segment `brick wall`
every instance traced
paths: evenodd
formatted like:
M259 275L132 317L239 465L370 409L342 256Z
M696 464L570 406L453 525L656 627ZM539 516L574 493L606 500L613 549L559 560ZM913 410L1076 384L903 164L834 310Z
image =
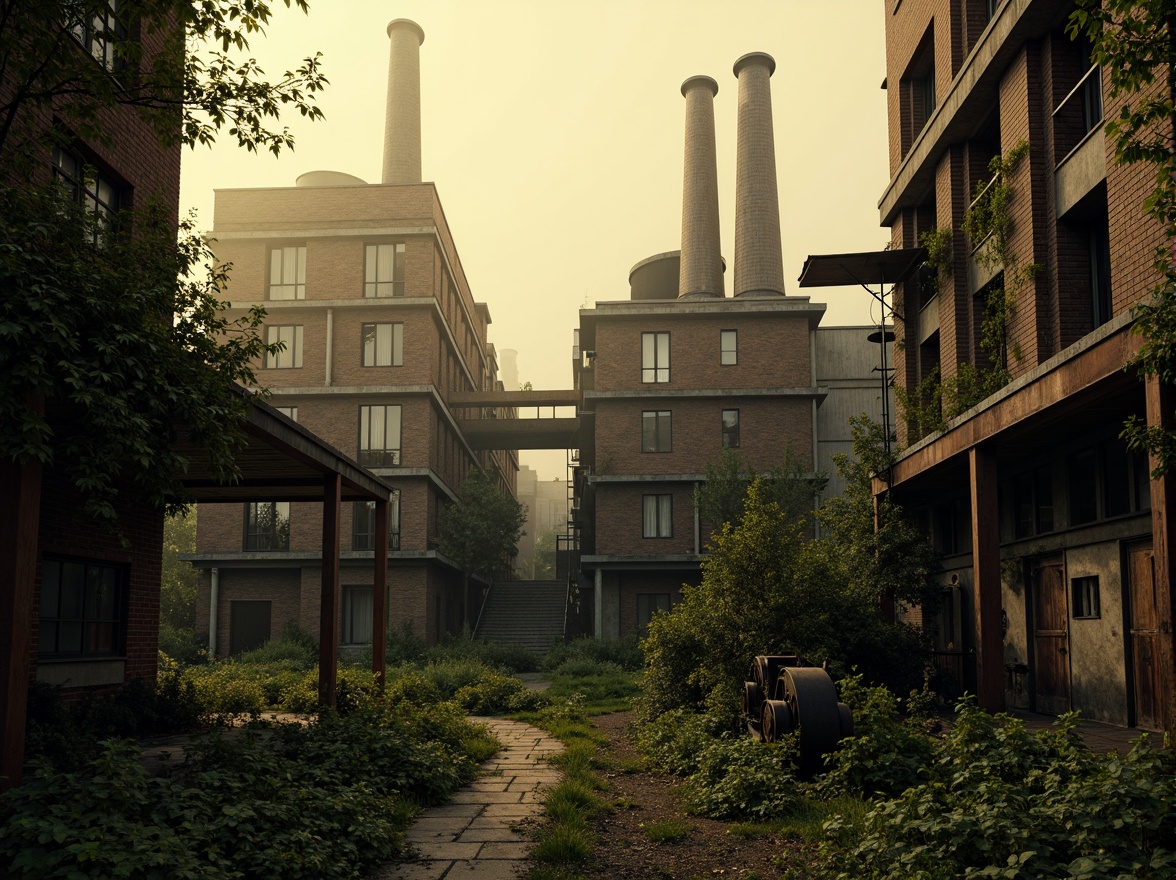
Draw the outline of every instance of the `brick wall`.
M596 552L600 554L628 555L633 554L664 555L669 554L691 554L695 552L695 540L693 494L693 483L650 482L637 484L602 484L598 486L596 500ZM644 538L642 523L642 496L649 494L671 494L673 498L673 525L672 538Z

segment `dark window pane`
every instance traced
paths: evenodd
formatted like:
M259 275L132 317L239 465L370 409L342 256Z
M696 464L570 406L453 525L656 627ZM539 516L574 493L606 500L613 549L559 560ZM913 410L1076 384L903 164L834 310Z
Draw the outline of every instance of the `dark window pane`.
M1034 472L1037 533L1041 534L1050 532L1054 530L1052 474L1048 467L1041 467Z
M1130 497L1131 485L1127 452L1124 444L1120 441L1112 441L1102 445L1101 450L1103 462L1105 516L1112 517L1127 514L1131 510Z
M1093 449L1069 456L1068 467L1071 524L1076 525L1095 521L1098 517L1097 502L1097 486L1096 457Z
M60 617L59 611L61 563L54 561L44 561L42 569L42 582L40 606L40 615L42 619Z
M63 563L59 617L66 619L80 619L83 615L83 606L85 575L85 566L78 563Z
M82 650L83 634L83 623L79 621L61 621L58 626L58 640L57 651L61 654L80 654Z

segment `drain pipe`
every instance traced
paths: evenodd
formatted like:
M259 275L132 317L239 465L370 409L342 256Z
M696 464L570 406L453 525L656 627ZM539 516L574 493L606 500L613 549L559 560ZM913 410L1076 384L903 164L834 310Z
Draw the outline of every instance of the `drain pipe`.
M699 509L696 502L694 508L694 553L696 556L701 555L701 525ZM694 487L694 496L697 500L700 489L700 483L695 482Z
M219 593L219 571L218 567L212 567L211 572L209 625L208 656L210 661L216 658L217 638L217 628Z
M325 371L325 387L330 387L333 383L333 373L332 369L333 353L333 309L327 309L326 318Z

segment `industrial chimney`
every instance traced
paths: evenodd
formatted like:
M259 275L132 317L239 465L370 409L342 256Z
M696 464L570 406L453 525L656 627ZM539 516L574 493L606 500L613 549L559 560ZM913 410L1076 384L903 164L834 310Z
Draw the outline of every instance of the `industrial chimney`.
M423 29L413 21L406 19L395 19L388 24L387 31L390 41L382 180L383 184L412 184L421 182L420 83L419 48L425 39Z
M765 53L757 52L741 56L734 65L734 73L738 80L738 112L734 295L784 295L782 254L770 89L770 78L775 68L774 58Z
M718 90L718 83L709 76L695 76L685 81L680 88L686 100L686 112L679 290L679 299L724 296L723 270L720 249L720 238L714 112L713 102Z

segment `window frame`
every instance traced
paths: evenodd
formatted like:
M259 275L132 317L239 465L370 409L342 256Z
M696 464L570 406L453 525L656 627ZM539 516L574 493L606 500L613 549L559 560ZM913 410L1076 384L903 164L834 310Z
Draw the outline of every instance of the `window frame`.
M254 501L245 503L243 550L249 552L290 551L291 520L290 501ZM269 507L270 523L262 528L261 514L262 506Z
M357 501L353 503L352 549L356 551L374 551L375 501ZM389 504L389 534L388 551L400 551L400 510L401 490L393 489Z
M307 244L288 244L286 245L270 245L268 249L267 284L267 300L272 301L299 301L305 299L306 285ZM294 252L292 268L288 265L287 254L290 250ZM288 270L293 272L293 280L285 278ZM281 291L281 295L275 295L275 291ZM279 261L275 267L275 256ZM275 281L275 271L279 279Z
M385 242L366 243L364 253L364 269L363 298L368 299L402 297L406 295L405 280L407 259L405 241ZM382 277L380 260L381 252L385 247L391 250L390 277Z
M280 342L285 344L285 348L277 352L267 352L265 356L265 369L301 369L303 365L303 325L276 325L266 325L266 344L271 345ZM288 335L285 331L291 331Z
M673 537L673 493L650 493L642 495L642 537L646 539L667 539Z
M642 384L668 384L671 380L671 335L669 331L643 331L641 335L641 344ZM664 354L664 365L662 362Z
M667 453L672 452L672 410L642 410L641 447L643 453Z
M734 329L727 329L725 330L720 330L720 366L738 365L738 331Z
M52 156L52 176L69 201L82 207L86 215L92 217L94 224L91 239L95 245L101 245L107 235L117 235L120 228L120 213L127 201L125 184L108 171L97 166L78 149L55 145Z
M403 366L403 330L404 326L402 322L362 322L361 327L361 366L366 367L388 367ZM380 346L380 328L389 328L388 353L388 363L379 362Z
M1101 589L1099 576L1096 574L1071 578L1071 617L1076 620L1084 620L1101 619Z
M102 5L106 7L104 13L95 15L88 20L80 20L68 23L67 29L84 51L114 77L118 78L125 73L127 65L124 53L119 51L118 44L127 42L132 39L129 27L119 15L119 0L110 0Z
M401 446L403 439L403 412L401 404L368 404L359 406L358 429L359 433L358 452L357 458L359 465L367 467L392 467L399 466L401 462ZM371 446L374 433L376 411L382 411L384 444L380 447ZM389 446L390 420L395 409L395 446Z
M721 410L720 422L721 434L721 447L725 449L736 449L740 447L740 408L726 408ZM733 426L728 423L727 416L732 413L734 414Z
M125 656L129 583L129 568L125 565L97 559L46 555L41 564L37 648L38 662L66 660L118 658ZM62 616L62 588L67 567L81 567L80 594L75 605L76 615ZM77 650L61 648L63 626L76 627ZM95 599L92 591L111 587L114 595L108 600L100 595ZM49 592L53 589L51 573L56 570L56 602L51 602ZM106 629L105 647L97 647L98 631ZM45 645L47 635L51 630L53 634L53 648L46 650ZM91 576L96 574L100 577L96 584ZM54 610L55 614L47 615L48 610Z
M340 591L340 645L345 646L357 647L371 644L374 630L374 588L372 584L345 584ZM361 625L366 624L367 631L366 638L356 638L356 602L357 594L362 597L366 595L366 609L358 609L367 612L367 619L358 621Z

